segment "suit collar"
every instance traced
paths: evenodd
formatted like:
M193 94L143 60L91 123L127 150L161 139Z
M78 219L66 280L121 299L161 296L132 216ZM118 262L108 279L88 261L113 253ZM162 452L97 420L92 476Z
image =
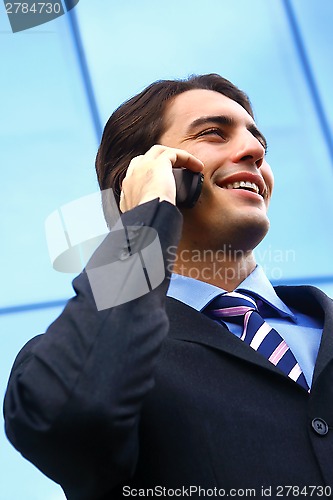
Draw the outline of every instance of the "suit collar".
M279 286L275 288L278 295L291 306L306 314L310 314L316 317L323 319L324 323L323 332L313 377L313 386L329 362L333 361L333 301L323 292L317 288L312 286L299 286L295 287L289 286Z

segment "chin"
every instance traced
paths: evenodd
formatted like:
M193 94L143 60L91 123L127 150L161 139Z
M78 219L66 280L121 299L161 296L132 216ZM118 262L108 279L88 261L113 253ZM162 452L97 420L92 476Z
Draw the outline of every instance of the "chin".
M248 221L243 224L237 224L234 229L231 233L230 244L233 248L237 249L241 249L245 251L252 251L265 237L268 232L270 224L268 219L264 218L263 220L259 221Z
M255 216L251 216L247 213L247 217L240 217L226 218L222 221L220 220L210 226L211 232L207 226L206 230L201 234L206 236L205 241L206 239L207 245L210 241L215 248L222 248L227 245L230 248L234 250L241 250L245 252L252 251L264 238L268 232L270 225L269 220L265 214L261 212Z
M259 210L254 212L250 209L245 215L243 210L237 213L215 212L214 216L211 209L209 219L200 211L200 207L194 207L194 209L183 210L184 223L183 226L183 235L187 241L191 241L194 245L202 248L219 249L227 247L236 250L251 251L261 242L268 232L270 224L266 212Z

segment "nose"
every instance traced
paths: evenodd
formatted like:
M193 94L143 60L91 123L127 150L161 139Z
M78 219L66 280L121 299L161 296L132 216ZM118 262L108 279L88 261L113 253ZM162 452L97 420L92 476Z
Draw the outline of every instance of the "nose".
M260 168L263 162L265 154L265 149L263 145L250 131L246 130L239 134L237 138L235 138L235 146L233 158L234 163L246 163L254 165L258 168Z

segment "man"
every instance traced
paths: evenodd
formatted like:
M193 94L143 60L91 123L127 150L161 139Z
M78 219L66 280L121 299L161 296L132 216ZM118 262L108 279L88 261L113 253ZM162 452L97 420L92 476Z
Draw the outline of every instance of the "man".
M123 226L151 227L158 232L165 263L165 278L161 285L139 298L98 312L85 271L73 281L76 295L44 335L34 339L23 348L13 367L5 401L6 431L14 446L46 474L61 485L69 499L110 499L131 496L272 496L330 496L333 483L333 383L333 307L330 299L313 287L277 287L275 291L254 261L253 250L266 234L269 226L267 212L274 180L265 158L266 141L254 122L251 106L244 93L218 75L204 75L184 81L156 82L115 111L105 128L96 164L101 189L112 188L120 201ZM257 306L271 327L262 326L267 335L278 329L284 350L279 359L294 355L295 367L286 373L284 364L246 343L244 333L257 313ZM176 189L171 167L205 173L202 193L195 207L180 211L175 207ZM227 292L234 291L254 304L244 324L229 317L217 318L223 307L213 305ZM111 262L119 258L123 249L111 232L91 260L90 267L108 257Z

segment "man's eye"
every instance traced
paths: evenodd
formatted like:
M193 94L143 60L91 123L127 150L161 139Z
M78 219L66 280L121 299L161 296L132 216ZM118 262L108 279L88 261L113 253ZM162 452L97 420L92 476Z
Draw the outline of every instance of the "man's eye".
M224 134L223 133L220 129L214 128L210 129L208 129L203 131L198 134L199 138L201 136L212 135L216 135L222 138L224 138Z

